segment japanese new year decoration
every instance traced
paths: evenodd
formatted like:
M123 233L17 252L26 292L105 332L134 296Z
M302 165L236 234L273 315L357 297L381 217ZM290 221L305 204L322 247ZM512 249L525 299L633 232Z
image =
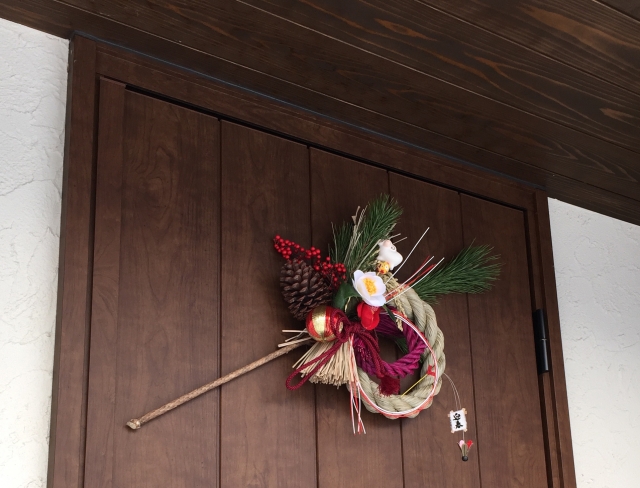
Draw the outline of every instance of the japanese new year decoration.
M402 283L396 275L409 260L429 229L425 230L404 259L396 247L400 236L394 230L402 212L397 202L387 195L382 195L362 209L357 209L351 220L334 228L334 238L326 257L315 247L308 248L279 236L274 238L274 248L285 260L280 273L280 287L289 310L303 325L300 330L282 331L293 335L279 345L281 349L241 369L189 393L127 424L134 429L191 399L302 345L312 345L295 364L284 385L290 390L296 390L308 382L348 387L353 433L365 433L361 414L362 407L391 419L416 416L431 405L441 388L443 376L450 380L457 409L449 414L452 432L463 431L463 439L458 443L465 461L472 443L464 438L467 427L466 410L461 407L457 389L445 372L444 336L437 324L433 306L439 296L449 293L478 293L488 290L499 273L499 265L488 246L467 247L445 265L428 255ZM392 363L385 361L380 354L380 341L383 337L395 342L404 355ZM404 392L400 393L400 379L419 371L419 380Z

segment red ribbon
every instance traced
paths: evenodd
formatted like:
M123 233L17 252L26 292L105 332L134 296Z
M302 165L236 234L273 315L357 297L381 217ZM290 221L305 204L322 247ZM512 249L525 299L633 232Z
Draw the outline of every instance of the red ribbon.
M345 314L339 309L331 308L330 313L328 307L328 326L336 337L334 344L329 350L317 357L303 364L294 371L286 380L286 387L290 390L295 390L299 388L319 370L323 365L327 363L343 344L348 341L353 337L358 337L371 355L374 365L374 369L375 373L378 378L383 378L385 375L383 371L379 345L377 339L358 322L351 322ZM315 364L315 367L296 384L292 384L295 376Z

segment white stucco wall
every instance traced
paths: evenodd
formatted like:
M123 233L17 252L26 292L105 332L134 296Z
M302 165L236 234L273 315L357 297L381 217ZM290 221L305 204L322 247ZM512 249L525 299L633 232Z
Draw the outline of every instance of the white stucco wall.
M634 488L640 486L640 362L640 227L628 224L550 198L549 202L559 305L576 470L579 488Z
M56 303L58 257L68 50L68 42L0 19L0 486L4 488L41 487L46 486L46 478Z
M53 354L57 273L68 42L0 19L0 484L1 488L45 487ZM640 450L640 418L636 409L640 401L640 228L554 200L549 200L551 221L578 486L582 488L634 488L640 485L640 463L635 459Z

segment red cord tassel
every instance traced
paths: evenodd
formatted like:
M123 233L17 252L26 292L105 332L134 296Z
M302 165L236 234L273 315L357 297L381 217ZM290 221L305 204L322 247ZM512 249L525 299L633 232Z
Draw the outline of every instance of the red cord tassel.
M384 375L381 379L379 386L379 390L381 394L386 396L395 395L399 393L400 389L400 380L391 376Z

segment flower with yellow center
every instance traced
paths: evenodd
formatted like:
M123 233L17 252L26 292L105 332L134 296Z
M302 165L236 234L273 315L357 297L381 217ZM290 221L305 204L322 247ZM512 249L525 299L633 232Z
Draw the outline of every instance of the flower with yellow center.
M358 269L354 274L353 285L366 304L376 307L380 307L384 305L386 301L385 298L386 288L382 279L382 278L373 272L364 273Z

